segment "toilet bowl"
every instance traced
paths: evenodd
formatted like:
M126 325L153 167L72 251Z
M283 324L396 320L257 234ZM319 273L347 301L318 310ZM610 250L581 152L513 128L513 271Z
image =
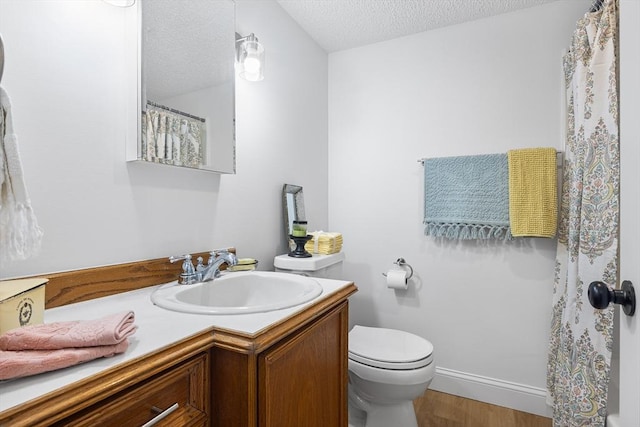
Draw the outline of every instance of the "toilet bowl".
M349 407L350 413L365 415L358 417L358 422L364 421L365 427L387 427L391 426L416 427L418 426L412 401L424 393L433 379L435 368L433 361L433 346L429 341L407 332L392 329L368 327L356 325L349 334Z
M349 427L418 427L412 400L424 394L434 376L433 347L430 342L416 335L400 330L360 326L355 326L349 333L348 355L349 395ZM316 277L340 279L344 253L340 252L332 255L316 255L306 258L295 258L285 254L275 257L274 266L277 271Z

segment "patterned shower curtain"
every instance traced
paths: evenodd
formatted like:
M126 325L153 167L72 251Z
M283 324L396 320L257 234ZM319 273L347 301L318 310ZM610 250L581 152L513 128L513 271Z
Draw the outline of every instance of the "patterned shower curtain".
M142 160L196 168L204 164L205 155L206 127L205 122L182 114L153 106L147 104L147 110L143 111L142 122L141 155Z
M555 269L552 322L547 374L548 401L553 407L553 425L557 427L586 426L604 426L605 422L611 355L614 311L611 306L604 310L595 310L589 303L587 293L589 284L596 279L614 286L617 282L619 203L619 151L618 128L617 54L617 0L606 0L599 11L587 14L578 22L569 51L563 60L567 97L567 134L563 175L559 232Z

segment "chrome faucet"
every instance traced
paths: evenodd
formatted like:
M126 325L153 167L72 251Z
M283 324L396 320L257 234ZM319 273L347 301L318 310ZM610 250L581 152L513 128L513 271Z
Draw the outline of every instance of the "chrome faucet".
M216 251L212 251L209 258L207 267L200 271L201 276L199 281L205 281L212 280L220 276L220 267L223 263L227 263L228 266L232 266L237 264L237 260L236 255L226 250L218 250Z
M180 274L179 283L186 285L212 280L220 276L220 266L225 262L228 266L237 265L237 259L234 254L225 249L211 251L207 265L204 266L202 258L199 256L197 267L194 267L191 261L191 255L187 254L180 256L171 256L168 260L172 263L180 260L184 261L182 265L182 273Z

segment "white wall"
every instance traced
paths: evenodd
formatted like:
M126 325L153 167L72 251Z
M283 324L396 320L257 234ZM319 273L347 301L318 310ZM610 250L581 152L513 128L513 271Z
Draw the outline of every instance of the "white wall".
M403 329L425 337L434 344L438 374L432 388L542 414L548 413L544 403L548 338L556 240L530 239L509 243L440 242L423 235L423 167L416 161L420 158L505 152L509 149L540 146L563 147L562 80L562 51L568 46L577 19L588 9L586 2L563 1L329 55L329 229L344 233L345 277L355 281L360 291L352 298L351 323ZM408 292L387 290L382 274L401 256L416 270Z
M0 278L39 274L208 250L223 246L237 246L240 255L260 259L260 269L271 269L274 255L286 251L281 200L283 183L303 185L310 226L327 229L327 56L274 2L237 1L237 30L241 33L255 32L267 49L265 80L259 83L237 82L237 175L225 175L153 165L125 163L125 137L127 129L127 84L125 46L136 41L124 30L133 9L116 8L99 0L77 1L0 0L0 31L5 42L6 62L2 84L12 98L15 128L18 135L25 178L37 217L45 233L41 254L27 261L12 263L0 271Z
M206 139L204 160L208 169L230 173L234 171L235 151L234 145L228 142L234 139L235 129L233 125L235 108L229 105L235 98L235 88L233 80L215 86L211 86L203 89L182 94L177 96L156 101L163 105L204 118L206 122Z
M620 22L620 134L621 156L621 187L620 264L620 273L619 280L630 280L634 284L637 294L640 281L640 266L638 262L640 255L640 193L638 184L640 177L638 166L640 159L640 148L638 144L640 137L640 82L638 78L640 70L640 4L637 0L620 0ZM613 381L610 386L609 410L616 415L607 418L607 426L611 427L640 426L640 406L637 399L640 394L640 317L637 310L633 317L626 316L621 309L616 309L618 331L613 356L619 371L613 374ZM619 349L619 360L616 360L616 349Z

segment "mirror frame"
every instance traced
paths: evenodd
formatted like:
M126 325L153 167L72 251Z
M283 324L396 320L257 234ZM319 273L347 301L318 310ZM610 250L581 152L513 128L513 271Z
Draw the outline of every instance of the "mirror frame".
M284 184L282 192L282 196L284 219L285 232L287 241L292 233L292 227L293 221L306 221L304 201L303 188L302 186L288 184Z

